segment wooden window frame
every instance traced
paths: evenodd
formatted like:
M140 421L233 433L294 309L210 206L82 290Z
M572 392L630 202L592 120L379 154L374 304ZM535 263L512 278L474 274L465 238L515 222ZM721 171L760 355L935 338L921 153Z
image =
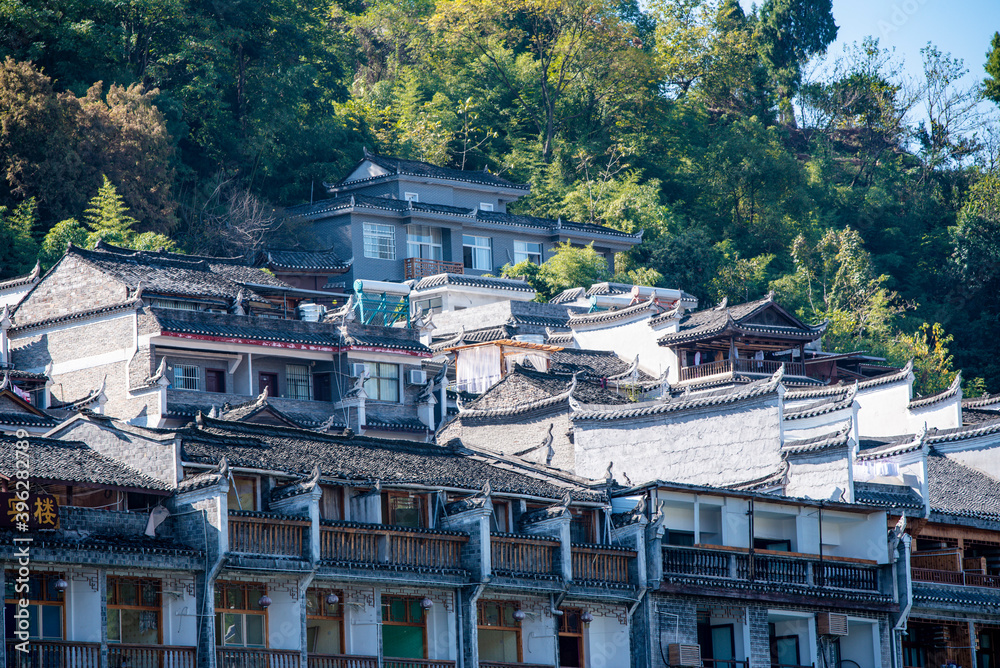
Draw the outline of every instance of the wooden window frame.
M265 649L269 648L268 619L268 608L221 608L216 605L215 596L221 590L223 607L226 603L226 592L229 587L242 587L244 602L250 602L246 592L251 588L259 588L266 596L268 587L263 582L216 581L213 596L213 607L216 618L217 627L221 614L238 614L244 616L244 626L243 631L244 645L226 645L223 639L222 644L216 644L216 648L261 648ZM246 645L246 632L245 619L246 615L263 616L263 639L264 643L262 647Z
M229 493L234 493L238 499L239 494L236 488L236 480L242 480L251 481L253 484L253 508L241 508L237 502L237 508L228 508L228 492L227 495L227 509L239 511L255 511L261 506L260 495L260 480L258 476L237 475L233 475L231 480Z
M46 597L47 589L45 582L45 578L65 579L65 573L59 572L38 571L30 573L29 578L42 578L43 582L39 592L44 596L40 599L28 599L28 606L59 606L61 610L60 635L59 640L64 641L66 637L66 592L58 594L59 598L55 600L51 600ZM19 598L10 599L6 598L6 583L16 583L17 573L13 570L5 570L5 595L4 604L18 606ZM53 638L43 638L39 637L30 639L39 641L56 640ZM40 632L42 627L40 612L39 614L38 626ZM15 591L15 595L23 595Z
M564 637L577 639L581 666L587 666L585 635L585 626L582 619L583 609L573 608L562 608L563 614L559 619L559 627L557 633L557 640ZM568 631L567 622L571 614L576 614L580 621L579 632Z
M310 592L314 592L318 595L321 608L325 610L326 606L325 599L331 592L338 596L340 602L336 606L339 610L339 615L321 614L309 614L307 606L307 620L312 619L323 621L340 621L340 640L341 654L345 653L346 632L345 631L345 606L344 591L335 589L323 587L310 587L307 591L307 598ZM311 648L308 648L308 634L306 635L307 651L312 652Z
M411 602L416 601L418 606L423 597L416 596L396 595L383 595L381 598L381 606L380 623L384 626L396 626L421 627L423 636L423 659L428 659L427 626L427 611L422 609L421 621L417 623L410 621L394 621L386 619L387 601L396 600L402 600L406 602L405 608L407 616L409 619L411 607ZM384 646L381 650L384 656Z
M125 576L109 575L107 579L107 609L126 610L151 611L157 613L157 636L156 645L162 644L163 633L162 594L161 580L157 579L138 578ZM153 586L156 592L157 606L125 605L111 602L114 595L119 597L119 586L124 583L133 583L138 589L138 595L141 599L141 589L142 585ZM121 644L121 640L115 641L109 640L108 643ZM121 620L119 616L119 638L121 634L120 624Z
M508 631L513 631L516 635L516 639L517 655L516 662L520 664L523 660L522 635L522 628L520 623L515 622L516 626L510 627L502 625L489 625L482 622L485 618L484 610L484 606L488 604L494 604L499 605L501 611L499 616L501 623L504 618L504 608L507 606L513 607L517 611L521 606L520 602L508 600L500 600L480 599L477 603L477 629Z
M427 494L418 492L396 491L384 491L382 497L383 524L389 526L403 526L397 525L393 520L392 498L415 498L420 500L420 508L419 512L420 520L420 526L417 528L429 528L429 499Z

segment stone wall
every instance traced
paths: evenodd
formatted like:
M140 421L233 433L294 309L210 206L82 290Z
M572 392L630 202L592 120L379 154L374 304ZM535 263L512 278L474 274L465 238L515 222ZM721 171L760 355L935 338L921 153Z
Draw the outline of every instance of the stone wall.
M16 312L15 326L19 326L124 302L129 296L125 284L108 276L74 254L66 254L21 303Z

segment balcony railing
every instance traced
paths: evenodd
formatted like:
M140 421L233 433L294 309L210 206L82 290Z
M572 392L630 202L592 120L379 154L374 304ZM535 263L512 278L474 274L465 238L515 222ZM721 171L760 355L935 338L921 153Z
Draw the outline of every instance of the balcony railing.
M418 258L406 258L404 261L404 280L415 279L431 276L443 273L464 274L464 265L460 262L446 262L442 261Z
M994 588L1000 588L1000 576L974 572L950 571L921 568L911 568L912 578L915 581L961 586L970 586Z
M108 648L108 668L196 668L196 649L192 647L109 643Z
M718 549L695 547L663 546L663 569L665 574L726 579L740 581L753 581L826 587L838 589L879 592L878 566L874 564L859 564L831 558L821 560L811 555L795 554L783 555L754 553L752 561L748 551L736 549Z
M320 556L323 561L375 564L447 570L461 569L461 550L469 538L467 534L417 529L405 529L380 525L324 521L320 535Z
M748 668L749 662L745 660L725 659L721 659L703 658L702 661L703 668Z
M575 544L571 546L572 573L574 581L599 581L625 585L630 584L629 569L630 560L635 559L637 555L635 551L622 548L614 548L610 546Z
M284 516L268 516L261 513L245 511L230 511L228 519L229 529L229 551L238 553L271 555L303 559L303 549L310 521Z
M553 666L545 664L535 664L512 662L480 661L479 664L479 668L553 668Z
M409 659L404 658L383 658L383 668L455 668L457 662L450 660Z
M300 651L290 650L248 649L238 648L218 648L216 652L217 662L217 668L301 668L301 655Z
M680 381L693 380L737 372L773 375L779 368L784 367L784 374L794 376L806 376L805 365L800 362L787 362L772 360L760 360L740 358L735 360L723 360L687 367L682 367L680 371Z
M307 668L377 668L378 664L378 657L366 656L333 655L309 654L307 661Z
M513 534L492 533L490 538L491 564L492 572L520 576L552 576L556 574L554 567L554 559L559 543L555 538Z
M6 668L101 668L100 643L94 643L59 641L30 641L27 653L19 651L15 648L16 641L8 640L6 644Z

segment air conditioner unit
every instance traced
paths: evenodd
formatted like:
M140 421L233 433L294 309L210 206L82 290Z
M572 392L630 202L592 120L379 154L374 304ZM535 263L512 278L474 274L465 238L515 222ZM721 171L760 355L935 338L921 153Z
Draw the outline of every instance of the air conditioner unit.
M359 378L365 375L368 371L367 365L363 363L352 363L351 368L351 377Z
M820 635L825 635L844 636L848 635L848 617L844 614L824 612L817 614L817 633Z
M411 385L427 385L427 376L425 370L409 370L409 381Z
M694 645L672 643L668 645L668 662L670 666L679 667L700 667L702 664L700 646L696 644Z

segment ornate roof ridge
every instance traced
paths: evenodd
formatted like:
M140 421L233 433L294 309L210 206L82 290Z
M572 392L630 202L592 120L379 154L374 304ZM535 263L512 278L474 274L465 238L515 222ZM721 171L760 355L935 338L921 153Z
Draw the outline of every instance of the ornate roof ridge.
M801 407L784 411L783 416L783 420L790 420L803 419L817 416L851 407L856 397L858 387L857 383L850 386L842 398L826 399Z
M921 408L935 404L957 395L961 387L961 371L958 371L948 388L937 394L910 401L908 405L908 409Z
M6 279L0 282L0 290L3 290L30 284L37 281L39 278L41 273L40 268L40 263L37 261L32 271L27 274Z
M803 439L789 440L784 443L781 448L782 452L792 454L798 454L817 451L832 447L845 445L849 442L852 425L852 421L845 421L840 429L820 435Z
M912 373L914 360L911 358L904 367L895 372L858 382L859 389L863 390L872 387L903 381Z
M984 406L989 406L997 404L1000 404L1000 394L992 394L987 393L979 397L963 398L962 403L963 408L980 408Z
M570 313L567 325L572 328L575 325L582 325L603 322L610 322L623 319L658 307L654 298L619 309L582 314L576 314Z

